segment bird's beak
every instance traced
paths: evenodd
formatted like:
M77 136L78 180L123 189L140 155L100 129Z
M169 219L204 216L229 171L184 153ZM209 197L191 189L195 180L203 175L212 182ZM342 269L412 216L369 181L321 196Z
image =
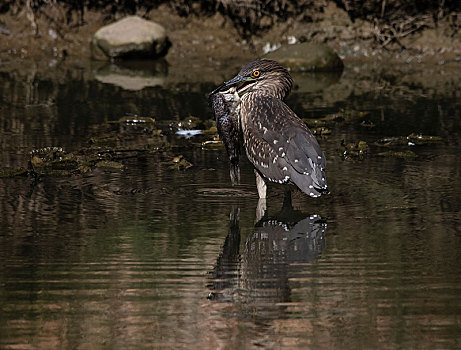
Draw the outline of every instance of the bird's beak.
M237 76L226 82L225 82L212 91L209 96L211 96L220 91L224 88L229 87L240 85L250 80L252 80L247 77L246 77L238 75Z

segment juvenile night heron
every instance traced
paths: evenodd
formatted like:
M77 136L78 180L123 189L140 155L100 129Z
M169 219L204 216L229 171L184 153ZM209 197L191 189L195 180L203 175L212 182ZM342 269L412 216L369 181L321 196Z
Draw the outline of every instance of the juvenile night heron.
M230 174L232 183L238 183L240 178L239 163L240 148L243 143L247 157L254 166L259 197L266 198L266 181L282 184L294 184L302 191L312 197L317 197L324 193L328 192L327 188L325 172L326 161L323 153L317 141L305 124L283 101L292 86L292 79L288 71L277 62L265 59L260 59L247 64L241 70L235 77L216 88L210 95L210 103L215 115L218 132L225 145L231 164Z

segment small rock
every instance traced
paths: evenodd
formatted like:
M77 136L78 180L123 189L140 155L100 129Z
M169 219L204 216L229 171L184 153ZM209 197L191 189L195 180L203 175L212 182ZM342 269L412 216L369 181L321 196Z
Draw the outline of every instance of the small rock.
M101 28L94 34L91 42L92 58L103 60L121 58L142 58L149 57L153 58L160 57L165 55L170 45L165 29L160 25L154 22L145 20L137 16L130 16Z
M299 43L301 44L285 45L274 51L266 54L264 58L276 60L281 64L293 71L342 71L344 65L342 61L334 51L326 45L314 43Z

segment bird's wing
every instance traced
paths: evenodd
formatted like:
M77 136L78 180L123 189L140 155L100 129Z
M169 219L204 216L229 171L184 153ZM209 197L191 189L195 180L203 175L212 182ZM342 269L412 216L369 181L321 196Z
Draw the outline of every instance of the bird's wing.
M242 98L240 114L245 146L248 157L262 175L271 181L280 183L293 182L304 192L316 196L326 191L326 183L324 170L326 162L322 151L315 138L307 127L283 101L271 96L260 96L250 93Z

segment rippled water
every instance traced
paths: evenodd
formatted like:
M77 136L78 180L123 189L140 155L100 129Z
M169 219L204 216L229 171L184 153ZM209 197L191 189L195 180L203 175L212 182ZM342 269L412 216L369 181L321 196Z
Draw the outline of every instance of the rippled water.
M265 203L259 203L250 164L242 164L242 186L231 187L224 150L186 147L176 149L195 166L185 171L169 170L164 163L166 155L141 156L124 161L124 170L98 169L76 177L43 177L38 183L27 177L0 178L0 348L29 349L228 348L389 349L455 349L461 347L461 211L460 100L455 95L406 91L385 95L374 89L361 94L343 92L345 86L364 82L346 71L342 77L294 76L301 83L287 102L300 114L312 119L344 109L366 111L372 128L356 123L340 124L318 140L328 157L327 173L331 194L315 201L295 191L291 208L280 187L270 187L266 216L257 221ZM203 120L210 118L205 92L235 72L230 69L222 79L198 82L165 74L157 86L134 91L101 80L84 66L80 70L61 68L55 76L39 72L25 76L11 70L0 74L1 159L4 167L27 166L27 153L37 147L60 146L72 151L85 144L90 128L105 120L116 120L127 113L154 116L160 124L194 115ZM344 161L341 142L374 141L384 137L405 136L413 132L443 137L442 143L410 148L419 156L414 159L371 157Z

